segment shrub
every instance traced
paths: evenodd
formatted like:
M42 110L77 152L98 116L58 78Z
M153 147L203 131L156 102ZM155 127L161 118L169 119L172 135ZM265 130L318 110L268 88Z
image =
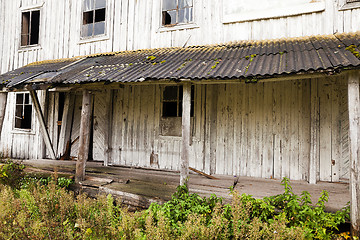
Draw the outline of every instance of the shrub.
M21 181L24 176L24 171L23 171L25 167L24 165L18 162L15 162L9 159L2 162L4 163L4 164L0 166L0 183L3 184L10 186L12 188L19 188L20 186Z
M29 184L25 188L15 189L0 184L0 239L308 239L312 238L321 239L331 239L338 225L346 220L348 209L333 214L324 212L324 204L327 200L327 193L323 193L316 206L312 208L309 194L305 192L300 196L294 195L287 179L282 180L286 192L279 195L262 199L255 199L251 196L245 194L241 195L233 191L233 199L230 204L222 205L222 199L214 195L208 198L204 198L189 192L186 186L179 186L171 200L162 205L154 203L146 211L130 212L124 208L110 195L100 195L95 199L89 198L82 194L75 197L73 193L61 188L54 178L44 180ZM70 181L64 179L65 185Z

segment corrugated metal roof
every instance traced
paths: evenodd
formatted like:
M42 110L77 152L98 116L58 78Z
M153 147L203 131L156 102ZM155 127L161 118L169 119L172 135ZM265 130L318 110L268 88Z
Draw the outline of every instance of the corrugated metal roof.
M197 80L212 79L255 79L274 77L280 75L311 72L340 70L346 68L355 68L360 67L360 58L359 54L360 42L360 32L355 33L283 39L258 41L242 41L226 44L206 46L194 46L182 48L167 48L127 51L89 56L84 60L62 70L49 81L53 83L69 84L80 83L88 83L101 81L118 82L134 82L164 79L174 80L187 79ZM22 79L29 77L28 73L56 71L70 63L65 61L54 63L40 63L22 68L0 76L0 82L8 76L13 76L6 85L14 86Z

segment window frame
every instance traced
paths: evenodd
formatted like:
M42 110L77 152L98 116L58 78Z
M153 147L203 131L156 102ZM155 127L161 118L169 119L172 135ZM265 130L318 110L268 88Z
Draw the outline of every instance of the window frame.
M21 12L19 18L18 16L19 21L20 31L19 46L19 50L30 48L37 48L41 46L42 26L42 17L43 13L42 8L43 4L39 5L35 5L30 7L24 7L20 8ZM31 16L32 16L32 12L36 12L34 11L39 11L39 20L38 41L36 44L22 45L23 27L23 14L27 12L31 12ZM31 33L28 34L31 35Z
M352 2L348 2L348 0L340 0L339 3L339 11L344 11L353 9L358 8L360 8L360 0L359 0Z
M82 4L80 18L80 43L87 42L89 42L101 40L106 40L108 39L107 35L108 23L108 18L109 0L105 0L105 7L103 8L96 8L95 3L96 0L91 0L93 3L94 8L90 10L86 11L85 8L85 1L87 0L82 0ZM95 11L97 10L101 10L105 8L105 12L104 21L98 21L100 22L104 22L104 33L98 34L95 35L95 23L97 23L95 20L96 16ZM93 13L93 22L91 23L93 27L92 28L92 35L90 36L83 36L83 29L86 24L84 24L84 15L86 12L90 12L92 11Z
M34 120L35 116L34 111L34 107L32 102L31 97L29 92L17 92L15 93L14 94L14 108L12 116L13 116L13 125L12 123L13 129L13 133L24 133L35 134L34 131ZM31 106L31 113L30 118L31 116L30 124L30 128L25 128L17 127L16 125L17 111L17 106L21 106L19 105L23 106L22 113L23 115L24 113L25 106ZM19 95L22 94L23 96L23 101L21 104L17 103L17 96ZM25 95L28 95L29 103L25 103Z
M180 88L184 87L181 85L165 85L160 88L161 95L160 98L161 99L160 104L160 120L159 124L160 132L160 136L165 138L169 137L173 137L177 138L181 137L181 133L182 109L182 94L180 97ZM177 99L172 101L170 100L165 100L165 102L176 102L177 104L177 112L176 116L164 116L164 92L167 87L176 87L177 89ZM195 85L191 85L191 109L190 113L191 125L192 131L191 129L192 137L196 136L195 135L195 129L196 107L196 90ZM176 124L177 122L178 131L180 132L171 132L174 134L172 134L168 132L164 132L164 130L169 123L172 124ZM181 103L181 108L180 106Z
M174 24L170 24L166 25L164 24L163 15L166 10L165 11L163 10L164 0L161 0L160 7L160 18L159 23L160 29L159 27L159 32L173 31L176 30L187 29L198 28L199 26L195 24L196 20L196 0L192 0L192 21L188 22L181 23L177 22ZM177 6L177 19L178 17L178 13L179 9ZM189 8L191 7L187 7L185 8ZM180 0L175 0L178 1Z

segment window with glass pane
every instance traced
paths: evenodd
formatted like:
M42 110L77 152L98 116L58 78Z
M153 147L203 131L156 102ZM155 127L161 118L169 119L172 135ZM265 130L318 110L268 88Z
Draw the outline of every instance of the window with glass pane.
M21 46L25 46L38 44L39 42L39 38L40 18L40 10L36 10L32 11L22 12L21 29Z
M106 0L84 0L83 11L83 20L82 29L81 33L82 37L89 37L106 34L105 33Z
M32 105L29 93L17 93L16 96L15 120L15 128L22 129L31 129L32 115Z
M177 24L194 22L193 21L193 0L163 0L162 11L162 25L165 26L172 26Z

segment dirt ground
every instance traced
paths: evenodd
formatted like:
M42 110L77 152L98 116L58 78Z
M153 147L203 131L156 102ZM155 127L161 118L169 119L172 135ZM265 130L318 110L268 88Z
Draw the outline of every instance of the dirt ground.
M136 207L147 207L150 203L155 201L161 203L170 199L176 188L179 183L179 173L175 172L123 167L105 167L99 162L88 162L86 166L86 180L81 183L83 191L91 195L95 195L98 193L110 193L115 196L121 198L123 203ZM308 191L312 197L313 203L316 203L323 189L329 192L329 200L326 206L326 210L331 212L339 210L345 206L350 199L349 184L345 183L337 183L319 182L313 186L304 181L291 181L291 185L295 194L301 194L302 191ZM209 179L201 175L191 172L188 185L191 192L196 193L202 196L209 196L214 193L219 197L223 197L225 202L231 201L229 187L233 185L237 177L224 175L213 175L218 179ZM247 177L239 177L238 182L235 188L240 194L244 193L252 195L257 198L279 194L284 192L280 179L263 179ZM24 160L23 163L28 166L27 171L36 172L45 172L50 173L54 172L72 175L75 173L76 161L46 160Z

